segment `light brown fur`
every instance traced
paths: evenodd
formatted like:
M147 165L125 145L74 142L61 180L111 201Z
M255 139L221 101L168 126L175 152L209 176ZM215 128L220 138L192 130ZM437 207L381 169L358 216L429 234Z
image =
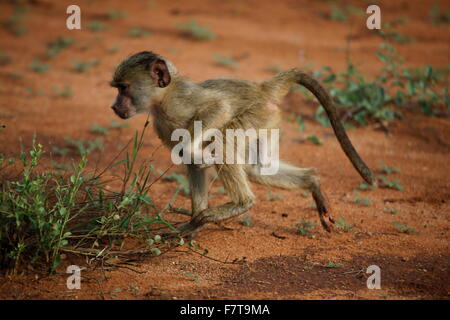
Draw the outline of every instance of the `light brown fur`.
M171 149L177 142L170 140L173 130L180 128L188 129L193 137L193 124L195 120L202 120L203 131L212 128L220 129L225 136L226 129L266 129L279 128L280 116L278 105L289 90L294 84L302 84L315 94L327 112L338 139L349 158L365 180L372 184L377 184L374 175L357 154L336 116L335 108L331 99L324 89L312 78L296 69L280 73L274 77L260 83L235 79L216 79L199 82L192 82L182 78L171 62L151 52L142 52L126 59L118 66L111 84L119 88L119 94L113 106L114 111L123 118L150 111L154 118L154 127L161 140ZM316 203L322 225L327 231L331 231L334 221L329 212L324 196L320 190L319 179L315 169L303 169L281 162L277 175L265 176L259 174L258 165L236 164L217 164L216 169L220 179L231 199L228 203L215 207L208 207L208 183L203 165L188 165L188 176L190 180L192 204L192 221L180 228L180 233L184 235L191 234L207 223L218 222L238 215L248 210L255 202L255 197L250 188L249 179L266 185L289 189L302 188L311 192Z

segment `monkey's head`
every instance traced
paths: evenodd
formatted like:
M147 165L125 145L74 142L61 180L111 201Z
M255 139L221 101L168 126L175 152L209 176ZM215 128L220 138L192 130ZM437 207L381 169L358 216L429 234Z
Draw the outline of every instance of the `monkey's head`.
M151 105L161 99L166 87L172 82L172 75L177 72L171 63L155 53L147 51L143 51L129 57L120 63L116 69L110 86L118 88L118 94L115 101L111 107L118 116L123 119L128 119L139 113L147 111Z

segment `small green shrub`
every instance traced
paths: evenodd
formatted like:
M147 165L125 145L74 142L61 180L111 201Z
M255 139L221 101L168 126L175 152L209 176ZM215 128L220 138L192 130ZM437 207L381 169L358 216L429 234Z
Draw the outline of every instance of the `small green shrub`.
M442 12L440 6L438 2L434 2L433 6L432 7L429 12L429 17L431 24L436 25L434 26L439 26L443 24L446 24L450 22L450 10L445 11L447 12Z
M336 222L336 226L340 229L345 232L348 232L354 229L354 225L350 224L343 216L340 216Z
M307 137L307 140L311 141L314 144L319 146L323 145L322 141L316 136L315 135L311 135Z
M124 18L128 16L128 13L124 11L116 9L112 9L107 12L107 18L111 20L123 19Z
M101 138L97 138L94 140L89 140L85 141L84 139L74 139L70 137L65 137L64 139L68 144L70 148L75 148L81 156L83 154L88 154L94 151L98 150L102 152L103 151L104 151L103 139Z
M312 231L309 229L315 228L315 223L310 221L307 221L302 218L302 220L296 225L297 229L296 232L301 235L304 236L308 236L312 234Z
M217 65L233 69L235 69L238 67L238 63L237 62L234 58L220 55L213 55L213 60L214 58L215 62Z
M89 71L91 68L96 66L100 64L100 60L98 59L92 59L90 60L85 62L79 61L73 61L72 64L72 70L79 73L83 73Z
M48 43L47 56L50 58L54 58L59 55L62 50L66 48L71 46L75 41L75 39L71 37L61 36L60 35L57 39Z
M100 21L94 20L90 22L89 26L89 30L93 31L94 32L99 32L104 30L107 29L107 26L103 23Z
M190 20L189 20L185 23L180 23L176 24L177 29L179 29L184 34L190 37L195 40L204 41L206 41L213 40L216 36L210 28L209 26L203 25L198 24L196 20L192 19Z
M133 27L128 31L128 35L129 37L140 38L145 37L150 35L150 32L139 27Z
M370 206L371 204L371 200L366 197L361 198L360 199L358 190L355 189L354 191L354 195L353 202L360 205L365 206Z
M331 261L330 261L324 266L327 268L337 268L342 267L342 264L340 263L335 262Z
M409 227L406 225L399 222L392 222L392 223L397 230L401 233L412 234L410 233L415 233L415 231L414 229Z
M67 98L65 99L72 97L72 89L71 87L66 85L62 88L60 88L54 87L53 90L57 97L63 98Z
M38 73L45 73L49 71L50 69L50 65L42 62L38 58L34 58L30 66L28 67L32 70Z
M64 164L53 163L54 166L61 167L67 174L39 170L40 164L44 151L43 146L34 142L29 153L22 152L20 156L23 168L21 175L17 180L0 182L0 268L11 270L15 273L45 266L49 272L55 271L61 261L61 253L73 253L94 256L98 259L121 255L124 238L132 237L142 241L146 245L138 254L148 253L152 255L162 254L158 246L162 244L161 237L149 228L153 225L162 225L174 229L161 215L149 196L153 171L152 166L142 165L136 168L137 158L143 144L143 138L147 122L140 136L136 131L131 151L126 153L126 158L108 166L108 170L122 164L125 173L120 179L122 183L120 192L108 190L105 186L111 179L102 182L102 174L92 174L87 168L87 153L82 154L81 159L71 168ZM108 253L113 248L113 254Z
M283 196L279 194L273 194L272 191L268 190L266 190L266 191L268 195L266 198L266 200L270 201L274 201L283 199Z
M245 214L241 217L239 221L240 221L240 224L248 227L252 227L253 226L253 222L251 218L251 215L247 213Z
M175 181L177 184L177 189L186 195L190 195L190 189L189 182L185 176L186 175L175 173L171 173L173 174L163 176L162 180L171 181Z
M3 23L4 28L9 32L14 35L19 37L25 35L28 31L28 29L22 24L26 17L27 12L29 11L28 7L20 6L16 6L13 11L12 15L8 20Z
M383 184L385 187L401 191L405 190L404 189L404 188L398 180L392 180L388 179L385 175L381 175L380 178L383 183Z
M108 135L109 133L108 129L102 126L97 124L94 124L90 127L90 131L96 133L98 133L104 135Z

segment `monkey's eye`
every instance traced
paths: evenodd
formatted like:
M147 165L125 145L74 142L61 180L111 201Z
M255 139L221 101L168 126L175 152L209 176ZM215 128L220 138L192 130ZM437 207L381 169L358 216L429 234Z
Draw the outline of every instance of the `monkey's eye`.
M123 93L127 91L129 87L129 85L127 84L118 84L117 87L119 91L119 92Z

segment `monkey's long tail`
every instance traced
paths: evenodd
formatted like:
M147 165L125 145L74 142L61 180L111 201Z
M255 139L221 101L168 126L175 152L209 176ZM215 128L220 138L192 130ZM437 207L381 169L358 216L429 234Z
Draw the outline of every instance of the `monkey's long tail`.
M377 186L377 180L373 172L368 167L356 151L348 137L344 128L339 120L336 112L336 108L330 96L320 83L307 74L296 70L296 82L305 87L314 94L324 108L327 114L336 136L343 150L352 163L355 168L366 182L374 186Z

